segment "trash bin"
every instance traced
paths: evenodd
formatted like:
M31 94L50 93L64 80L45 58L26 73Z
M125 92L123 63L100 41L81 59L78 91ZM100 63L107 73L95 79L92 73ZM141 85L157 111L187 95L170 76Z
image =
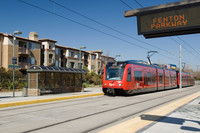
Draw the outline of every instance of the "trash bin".
M27 97L28 95L28 88L24 87L23 86L22 95L23 97Z

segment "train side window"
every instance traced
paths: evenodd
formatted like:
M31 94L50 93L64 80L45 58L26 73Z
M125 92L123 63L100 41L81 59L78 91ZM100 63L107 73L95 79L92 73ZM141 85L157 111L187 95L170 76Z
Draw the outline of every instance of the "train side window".
M135 79L133 80L138 81L142 81L142 71L134 71L134 77Z
M128 69L127 78L127 82L131 82L131 68Z
M148 84L149 84L153 83L151 81L152 78L151 77L151 72L148 72Z
M152 84L155 84L157 79L156 73L152 73Z
M148 85L148 74L144 74L144 85Z
M161 73L159 73L159 83L163 83L163 74Z

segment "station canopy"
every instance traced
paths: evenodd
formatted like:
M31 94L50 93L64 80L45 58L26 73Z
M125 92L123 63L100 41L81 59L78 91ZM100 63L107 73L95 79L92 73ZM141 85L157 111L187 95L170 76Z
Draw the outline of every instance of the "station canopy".
M57 72L66 73L87 73L87 71L83 69L68 68L64 67L49 66L38 66L34 65L30 67L27 71L28 73L39 72L48 72L59 73Z

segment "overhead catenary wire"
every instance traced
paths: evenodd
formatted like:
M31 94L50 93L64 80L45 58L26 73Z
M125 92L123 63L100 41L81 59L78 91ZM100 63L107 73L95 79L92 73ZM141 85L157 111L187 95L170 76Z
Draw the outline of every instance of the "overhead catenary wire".
M188 46L199 55L200 55L200 53L189 44L180 37L177 36L178 40L179 39Z
M121 38L110 34L105 32L92 27L85 24L83 24L79 22L69 18L63 16L58 14L42 8L38 6L32 4L24 1L22 0L18 0L18 1L23 3L25 4L41 10L54 15L67 20L75 23L85 27L96 31L109 36L122 41L132 45L134 45L141 48L146 50L149 51L149 49L147 49L147 48L137 44L133 43ZM174 60L176 59L169 57L168 57L167 58ZM159 53L161 55L166 57L166 56ZM54 3L55 5L55 2Z
M127 3L122 0L120 0L122 3L131 9L134 9L132 7L127 4Z
M182 48L190 54L192 54L195 58L200 59L195 55L193 54L195 53L192 53L183 45L182 44ZM170 37L172 41L173 40L175 42L179 45L180 45L180 42L176 41L174 38ZM188 61L186 62L190 62L190 63L192 62ZM177 38L178 38L178 37L177 36ZM184 60L185 60L185 59L184 58Z
M177 57L179 57L170 52L161 48L155 46L149 43L142 41L127 34L115 29L100 22L98 22L98 21L91 18L78 12L63 5L58 3L59 2L55 2L54 0L48 0L51 2L54 4L55 4L65 9L74 13L87 19L98 24L107 28L118 33L130 38L138 41L142 43L158 49L165 52L171 54L169 55L173 55ZM119 1L123 2L122 0ZM164 56L163 54L162 56ZM167 58L169 58L168 56ZM127 5L128 7L128 4Z
M82 26L96 31L104 34L114 38L125 42L136 46L146 50L150 50L140 45L130 42L126 40L110 34L105 32L92 27L85 24L83 24L79 22L69 18L63 16L58 14L42 8L38 6L32 4L24 1L22 0L17 0L23 3L36 8L46 12L52 14L56 16L72 22L78 24Z

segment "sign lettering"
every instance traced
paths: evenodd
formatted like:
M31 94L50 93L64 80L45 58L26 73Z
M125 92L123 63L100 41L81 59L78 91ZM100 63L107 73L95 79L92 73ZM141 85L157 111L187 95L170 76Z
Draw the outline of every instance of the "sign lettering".
M199 32L196 30L200 29L200 5L196 5L188 7L184 8L180 8L171 10L166 10L149 13L139 15L138 18L139 21L138 26L138 34L140 35L142 34L146 36L150 35L150 36L155 34L155 36L159 36L174 35L189 33L191 32L192 33Z
M173 27L186 26L188 21L189 20L185 19L185 15L183 14L181 15L169 16L165 17L153 18L153 20L151 26L151 30L158 29L163 29Z

